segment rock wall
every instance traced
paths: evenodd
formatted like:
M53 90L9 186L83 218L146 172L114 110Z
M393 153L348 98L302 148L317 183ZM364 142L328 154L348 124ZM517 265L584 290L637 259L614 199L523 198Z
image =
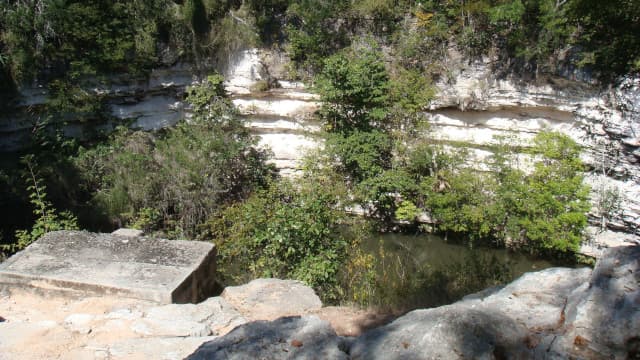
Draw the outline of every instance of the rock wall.
M558 131L568 135L584 148L582 158L591 169L586 180L594 190L601 188L618 188L623 195L622 212L608 225L612 229L635 233L640 225L640 168L638 164L640 157L640 78L624 78L618 85L603 89L585 83L550 77L533 81L524 81L512 77L499 78L491 70L491 58L470 63L452 51L448 65L448 74L437 83L438 94L426 114L431 125L427 136L439 141L469 148L472 156L470 162L480 169L485 169L491 155L486 146L502 143L526 147L537 133L543 130ZM518 154L516 163L527 169L528 160L526 154ZM594 191L592 198L597 199L599 195Z
M225 87L247 121L254 134L260 136L260 145L271 148L274 154L273 162L286 175L299 171L301 155L305 149L317 147L318 143L311 134L319 129L310 116L318 107L317 96L306 91L302 83L285 81L287 58L283 53L265 50L249 49L234 54L223 63L209 66L209 72L219 71L226 77ZM112 76L102 83L95 81L95 86L84 90L89 94L105 97L110 120L99 122L68 119L63 128L66 135L82 139L89 139L99 132L110 132L117 126L122 124L145 130L155 130L174 125L180 120L189 116L189 109L184 100L186 87L198 83L198 70L191 64L182 63L170 67L153 70L147 79L132 79L125 76ZM13 111L0 115L0 153L18 150L27 145L35 123L40 120L33 111L46 103L48 92L44 86L37 84L21 88Z
M319 108L318 95L307 92L303 83L280 80L286 77L283 64L287 61L281 53L254 50L245 51L236 66L228 72L226 88L230 93L233 102L237 107L253 133L259 137L259 145L270 149L273 153L272 161L284 176L292 175L300 171L302 157L306 151L318 147L320 143L314 133L319 132L319 124L313 119L313 113Z
M147 79L132 79L126 76L114 75L101 82L94 80L94 85L83 90L90 96L101 96L106 98L107 111L113 118L108 121L83 121L70 119L51 119L52 122L67 121L63 128L66 135L81 138L90 138L100 131L110 131L119 124L128 124L133 127L148 130L153 130L173 125L184 117L185 106L182 101L186 87L198 80L194 70L190 64L178 64L173 66L152 71ZM47 103L48 89L40 84L34 84L20 89L12 111L0 115L0 152L19 150L27 144L35 122L44 120L37 115L37 108Z
M623 194L622 210L608 225L611 229L635 234L640 224L640 88L640 78L625 78L615 87L602 89L586 83L559 78L548 78L531 81L497 77L491 70L491 58L470 63L452 49L448 63L448 73L437 82L438 94L426 113L431 126L426 136L453 146L466 146L470 151L469 165L487 171L491 156L487 146L501 141L527 147L536 133L542 130L555 130L567 134L584 147L583 159L591 168L586 180L594 190L592 198L596 201L599 196L598 189L615 188ZM225 63L216 66L227 77L226 88L254 133L260 137L260 145L271 148L274 154L273 161L285 176L298 172L303 151L321 145L315 134L320 127L311 115L319 106L317 96L306 91L303 84L286 81L286 54L267 50L250 49L233 54ZM154 71L146 81L136 81L120 76L111 77L108 86L97 86L87 91L106 96L109 110L115 121L106 123L70 123L64 128L67 134L82 138L90 137L97 131L109 131L118 123L131 122L130 126L150 130L172 125L189 114L183 101L185 88L198 80L195 69L186 63ZM30 110L44 103L47 95L46 89L37 86L24 88L15 113L0 115L0 152L18 149L31 134L33 121ZM526 169L531 160L526 154L514 154L515 162Z

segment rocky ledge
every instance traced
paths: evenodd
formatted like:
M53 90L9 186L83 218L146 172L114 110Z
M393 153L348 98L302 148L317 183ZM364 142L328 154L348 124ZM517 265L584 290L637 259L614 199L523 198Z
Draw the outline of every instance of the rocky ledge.
M269 322L253 322L238 327L228 334L205 343L187 359L318 359L463 359L467 358L500 359L576 358L589 359L598 358L633 359L640 355L640 246L609 249L593 270L586 268L578 269L554 268L527 274L505 287L469 296L454 304L436 308L412 311L389 324L369 331L356 338L339 337L329 324L314 316L288 317Z
M227 288L221 295L197 304L174 304L164 305L142 300L108 297L90 297L79 299L34 296L31 292L0 293L0 359L184 359L378 359L485 358L489 359L566 358L590 359L595 358L635 359L640 353L640 245L607 249L593 269L554 268L524 275L509 285L471 295L454 304L430 309L414 310L386 325L388 318L372 312L342 307L324 307L313 290L294 280L259 279L242 286Z

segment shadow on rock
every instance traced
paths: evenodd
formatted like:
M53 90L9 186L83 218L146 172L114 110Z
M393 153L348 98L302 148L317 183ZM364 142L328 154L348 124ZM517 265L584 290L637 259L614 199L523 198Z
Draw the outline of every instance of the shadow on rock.
M566 324L564 333L559 335L550 352L558 357L569 355L580 358L596 358L639 359L640 340L640 246L610 248L597 263L589 282L576 290L569 298L566 309Z
M489 311L479 311L465 304L454 304L433 309L412 311L388 325L366 333L355 341L350 350L351 359L433 359L437 358L448 359L478 358L497 359L525 359L530 357L531 352L527 346L527 329L501 313Z
M338 337L328 322L320 320L317 316L306 316L304 317L286 317L271 321L258 321L239 326L227 335L205 343L186 359L188 360L241 359L349 359L344 351L347 347L342 338Z

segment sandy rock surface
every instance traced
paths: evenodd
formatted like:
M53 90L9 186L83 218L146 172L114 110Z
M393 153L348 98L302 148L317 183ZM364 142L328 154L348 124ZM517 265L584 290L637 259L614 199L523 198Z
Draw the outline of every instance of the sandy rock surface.
M192 353L202 344L228 333L240 325L259 320L271 320L290 315L314 314L319 317L303 326L308 333L312 329L322 329L323 333L355 336L387 319L375 312L346 307L334 307L322 308L322 303L313 290L297 281L270 279L259 279L242 286L230 287L225 294L229 301L222 297L212 297L198 304L177 304L161 305L146 301L109 297L66 298L56 297L45 297L29 292L0 293L0 360L21 359L182 359Z

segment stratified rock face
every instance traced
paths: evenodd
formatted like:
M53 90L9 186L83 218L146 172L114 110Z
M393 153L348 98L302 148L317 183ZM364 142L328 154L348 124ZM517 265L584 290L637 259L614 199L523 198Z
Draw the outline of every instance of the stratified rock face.
M307 91L303 83L280 80L286 75L283 69L288 60L284 54L278 52L253 49L240 53L229 68L225 85L235 105L251 130L259 139L259 146L270 149L274 155L270 161L279 169L281 174L286 176L298 174L302 166L301 159L306 152L321 145L317 138L312 137L312 133L319 131L320 127L314 119L313 114L319 107L318 96ZM256 90L258 83L262 88Z
M244 285L231 287L226 287L221 296L224 299L237 309L247 318L253 320L270 320L285 316L300 315L319 310L323 306L320 299L311 288L298 281L290 280L268 279L256 279Z
M185 105L183 100L186 87L197 82L196 70L189 64L180 63L169 67L152 70L147 79L133 79L127 75L116 74L109 76L106 82L96 79L93 84L85 88L86 93L106 98L106 109L112 120L102 121L82 119L60 119L66 122L63 127L65 135L83 139L94 137L99 132L111 132L115 126L127 123L130 127L148 130L155 130L174 125L185 116ZM17 150L28 145L34 124L39 119L33 116L33 109L45 105L49 94L47 89L42 83L21 88L13 111L0 114L0 152Z
M491 66L491 59L472 62L452 50L447 63L447 74L437 83L438 93L426 114L431 125L427 137L459 146L465 142L470 150L469 165L486 171L492 154L485 146L500 142L528 146L535 134L543 130L554 130L567 134L584 147L583 160L595 169L586 180L595 190L599 187L618 187L625 196L621 214L608 224L611 229L632 232L640 227L640 166L640 78L627 78L609 89L602 89L587 83L558 78L535 81L524 81L512 78L497 78ZM226 78L226 87L251 129L260 139L259 145L271 148L274 154L273 162L284 176L298 174L302 168L300 160L306 151L323 145L313 134L321 128L311 115L319 108L319 97L306 91L303 84L281 80L287 77L285 69L288 59L283 52L249 49L232 54L227 63L215 65ZM110 132L116 124L131 121L131 127L149 130L171 126L188 115L189 110L183 101L186 87L198 82L197 70L188 64L177 64L170 67L152 70L149 79L133 80L126 76L116 75L110 77L109 84L97 83L89 92L108 98L107 105L116 123L72 122L64 127L66 135L87 138L100 131ZM27 144L32 131L34 119L29 110L46 103L47 91L43 86L23 88L14 113L0 114L0 151L15 150ZM530 168L530 158L525 154L514 155L514 162L524 169ZM271 89L255 91L258 83L270 85ZM592 197L596 201L598 194L594 193Z
M0 265L0 288L7 287L11 290L27 288L32 288L38 292L47 293L58 292L71 296L114 295L164 303L180 303L201 301L214 293L215 285L214 280L216 251L211 243L188 241L174 241L142 237L127 237L108 234L98 234L79 231L56 231L45 235L22 251L16 254Z
M259 321L240 326L225 336L205 343L194 353L186 359L191 360L211 360L215 359L242 360L265 359L275 360L296 359L348 359L347 355L342 349L346 348L342 339L337 336L329 323L321 320L313 315L303 317L285 317L270 322L264 321Z
M491 162L491 153L486 146L500 143L518 146L531 146L531 141L538 132L545 130L557 131L566 134L583 147L582 157L586 164L594 169L586 181L595 190L602 186L619 188L625 196L622 206L623 213L608 225L613 229L632 232L640 226L640 123L640 78L627 78L607 90L582 82L558 78L548 78L543 80L525 81L513 78L497 78L491 66L491 59L469 62L452 49L448 63L448 76L437 83L438 93L426 114L431 125L426 136L456 146L466 146L470 151L469 165L484 170L491 170L486 164ZM513 163L526 171L531 168L530 157L525 154L514 155ZM598 194L594 193L592 197L596 201Z

